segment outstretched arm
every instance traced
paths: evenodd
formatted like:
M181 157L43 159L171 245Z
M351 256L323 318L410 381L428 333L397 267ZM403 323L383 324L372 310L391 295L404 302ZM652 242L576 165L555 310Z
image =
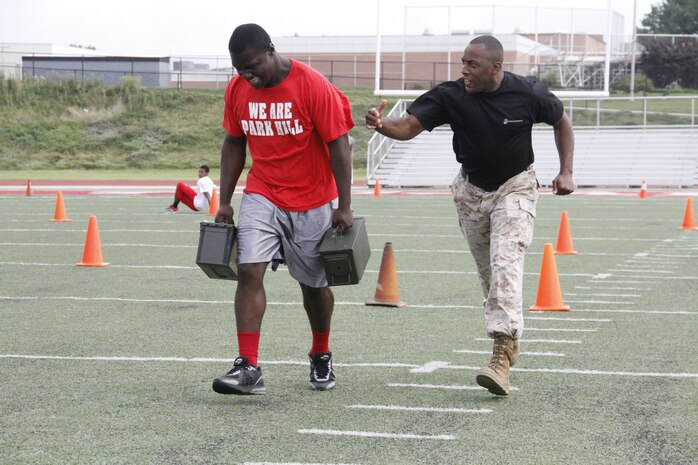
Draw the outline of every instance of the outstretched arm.
M408 140L413 138L423 131L424 128L418 119L413 115L409 115L402 117L396 117L384 118L383 114L387 101L382 99L377 107L370 108L365 117L367 128L373 129L382 134L393 139L402 140Z
M573 192L575 188L572 175L573 171L574 136L571 123L566 113L563 114L559 121L553 126L554 130L554 136L560 162L560 168L559 173L552 182L554 195L567 195Z

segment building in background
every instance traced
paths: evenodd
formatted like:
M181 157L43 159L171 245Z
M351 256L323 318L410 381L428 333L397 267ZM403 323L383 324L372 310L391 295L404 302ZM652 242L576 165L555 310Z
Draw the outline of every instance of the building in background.
M37 79L51 81L61 81L74 80L80 82L99 81L106 85L116 85L125 77L132 77L137 79L143 87L171 87L170 57L133 57L111 56L84 56L78 57L56 56L34 56L22 56L22 73L23 79Z

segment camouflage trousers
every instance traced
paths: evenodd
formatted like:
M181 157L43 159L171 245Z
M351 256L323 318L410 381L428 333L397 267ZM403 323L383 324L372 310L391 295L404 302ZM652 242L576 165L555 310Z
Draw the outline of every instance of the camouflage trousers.
M454 180L451 187L461 229L468 242L470 250L476 264L480 282L485 299L484 304L487 334L491 337L496 333L503 333L515 339L521 338L523 328L522 293L525 251L532 241L538 190L538 184L533 166L525 171L511 178L495 191L488 192L470 183L459 173Z

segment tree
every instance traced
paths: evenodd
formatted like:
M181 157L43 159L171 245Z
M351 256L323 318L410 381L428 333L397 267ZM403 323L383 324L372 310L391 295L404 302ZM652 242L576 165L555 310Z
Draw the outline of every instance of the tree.
M698 46L697 42L673 44L665 41L651 40L642 54L640 68L653 82L655 86L660 88L668 86L675 82L685 88L698 88Z
M661 4L652 6L650 11L641 22L644 27L639 30L644 33L665 34L694 34L698 33L698 0L663 0Z

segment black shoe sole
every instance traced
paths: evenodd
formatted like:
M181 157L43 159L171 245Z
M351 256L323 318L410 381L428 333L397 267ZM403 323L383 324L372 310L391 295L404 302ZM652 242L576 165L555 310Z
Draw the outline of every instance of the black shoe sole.
M237 386L231 385L221 382L217 380L214 380L212 387L215 392L221 394L244 395L262 395L266 393L266 388L263 386L257 386L253 385L245 386Z

